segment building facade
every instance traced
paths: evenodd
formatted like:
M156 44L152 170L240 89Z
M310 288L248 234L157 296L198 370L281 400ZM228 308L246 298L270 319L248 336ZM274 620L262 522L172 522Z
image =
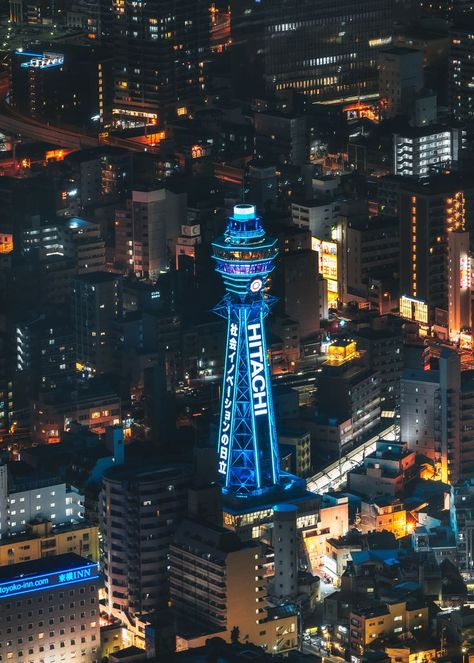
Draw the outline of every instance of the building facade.
M136 640L143 645L143 634L139 630L136 620L138 616L152 612L165 606L168 598L168 582L167 571L169 546L178 521L186 514L187 500L187 489L190 479L189 472L183 468L170 466L142 467L113 467L104 474L100 505L100 519L103 538L103 570L105 581L107 614L122 621Z
M351 100L378 92L377 56L380 49L391 42L394 21L401 16L404 9L415 8L415 2L396 3L392 0L361 0L355 5L348 0L338 3L337 7L329 0L319 1L317 13L311 0L295 1L286 2L275 2L268 5L264 13L265 27L264 43L265 57L265 80L268 88L272 90L291 88L322 101Z
M23 661L27 663L68 663L73 660L80 660L86 663L99 663L101 658L100 651L99 601L98 596L100 581L97 564L76 554L70 553L33 561L29 561L0 568L0 622L1 652L6 660Z
M181 106L203 94L204 86L204 66L209 50L210 17L208 5L200 0L187 0L176 5L173 1L159 2L149 2L144 6L131 0L115 0L112 4L112 38L115 57L115 93L113 109L114 122L123 126L142 126L161 122L161 110L168 105Z

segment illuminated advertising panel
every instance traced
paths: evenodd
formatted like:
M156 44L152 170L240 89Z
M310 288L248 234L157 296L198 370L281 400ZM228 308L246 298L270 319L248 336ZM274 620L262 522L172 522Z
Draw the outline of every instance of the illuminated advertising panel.
M400 316L424 324L428 324L428 305L423 301L404 295L400 298Z
M46 52L41 54L33 53L29 53L18 51L16 55L31 57L28 61L21 63L22 68L44 69L61 66L64 64L64 54Z
M58 588L99 578L98 568L96 564L89 564L89 565L72 568L62 571L36 575L28 575L15 579L11 579L0 583L0 599L10 598L16 596L44 590Z
M312 250L318 251L319 261L319 272L327 282L328 294L328 303L330 306L336 304L339 296L338 283L338 242L322 240L312 236Z

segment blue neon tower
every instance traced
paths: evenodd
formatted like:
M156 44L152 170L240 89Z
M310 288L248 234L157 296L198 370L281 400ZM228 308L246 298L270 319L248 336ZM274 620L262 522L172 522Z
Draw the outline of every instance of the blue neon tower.
M279 458L264 326L264 320L274 299L264 292L268 276L274 268L274 262L278 252L276 239L267 237L253 205L241 204L235 206L224 234L213 242L213 257L216 262L216 271L222 276L227 292L215 311L227 320L226 356L222 388L218 446L218 471L222 479L224 493L238 498L249 498L263 495L280 485Z

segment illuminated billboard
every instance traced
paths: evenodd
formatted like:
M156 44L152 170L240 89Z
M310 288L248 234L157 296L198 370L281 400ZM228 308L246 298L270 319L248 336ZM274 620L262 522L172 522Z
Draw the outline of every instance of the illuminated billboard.
M63 54L47 52L39 54L37 53L32 53L17 51L16 55L29 57L30 59L20 65L23 68L44 69L61 66L64 64L64 56Z
M11 579L0 583L0 599L10 598L16 596L44 590L49 590L100 578L99 576L97 564L88 564L88 565L67 569L62 571L36 575L26 575L15 579Z
M328 292L328 305L331 306L337 305L337 301L339 296L338 283L338 244L334 241L321 240L312 236L312 250L317 251L319 258L319 272L327 282Z

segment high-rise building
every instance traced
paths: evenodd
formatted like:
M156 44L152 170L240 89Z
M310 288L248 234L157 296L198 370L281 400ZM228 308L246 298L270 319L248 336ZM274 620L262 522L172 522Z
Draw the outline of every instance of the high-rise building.
M409 0L399 3L392 0L360 0L356 3L346 0L335 3L330 0L319 0L316 7L312 0L288 0L268 3L264 12L265 30L264 44L265 58L265 80L269 89L276 90L291 88L322 101L334 101L360 97L378 92L377 56L379 49L391 43L395 22L407 8L415 9L416 3Z
M169 246L170 240L177 240L181 228L186 222L186 196L181 193L176 193L164 188L146 191L133 191L131 198L127 200L125 209L116 210L116 222L115 226L116 242L116 263L125 272L134 272L138 277L156 280L160 273L167 270L171 261L169 253Z
M12 56L12 85L11 90L12 104L21 112L45 121L53 121L93 128L110 123L112 100L112 59L110 51L100 48L62 44L60 48L53 42L17 50Z
M204 89L204 64L208 55L210 22L209 5L202 0L187 0L177 3L172 0L154 0L144 3L131 0L113 0L112 36L115 59L115 97L113 111L114 122L129 126L137 126L162 122L161 110L167 106L181 107L191 100L201 96Z
M462 20L456 21L450 30L449 77L449 103L451 112L456 120L469 121L474 118L474 100L472 94L472 84L474 77L474 23L472 17L463 15Z
M400 293L424 302L428 305L430 315L444 330L445 335L456 333L457 321L459 317L456 312L461 308L455 301L468 292L467 284L469 269L469 259L466 252L468 231L472 209L472 187L468 186L456 175L433 176L424 182L398 179L398 213L400 221ZM455 263L450 261L455 260L459 266L459 282L451 269ZM467 236L450 239L451 234ZM465 319L462 326L471 324L469 320Z
M143 645L144 634L140 633L134 618L164 607L168 599L168 583L167 570L169 545L178 522L186 514L187 498L187 488L190 482L190 472L178 466L151 466L123 466L112 468L104 474L100 506L101 529L103 536L103 567L107 600L106 607L108 614L124 622L132 635Z
M114 335L113 322L121 313L122 304L121 285L121 276L113 273L101 272L80 275L74 282L73 315L76 356L76 369L93 375L112 371L114 364Z

